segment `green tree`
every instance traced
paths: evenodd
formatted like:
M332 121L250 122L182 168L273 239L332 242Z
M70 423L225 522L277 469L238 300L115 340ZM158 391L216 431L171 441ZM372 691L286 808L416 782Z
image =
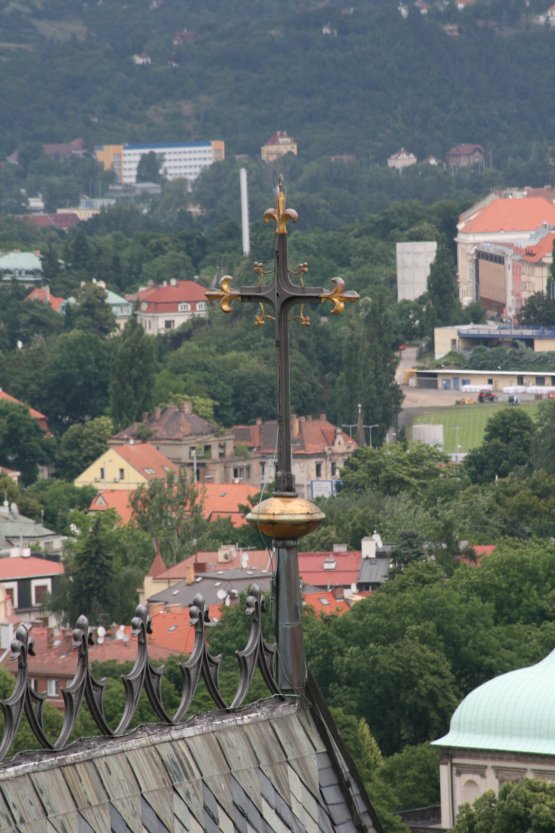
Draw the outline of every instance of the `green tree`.
M65 543L63 557L65 572L52 596L50 607L61 615L66 623L73 625L80 614L85 614L92 624L109 624L113 622L128 622L132 616L137 603L136 589L147 570L152 557L152 541L132 525L126 526L119 524L116 514L112 510L87 514L76 511L69 516L74 536Z
M149 182L156 183L162 181L161 169L163 162L163 157L152 151L141 155L137 168L136 181L140 183L145 182Z
M536 292L527 298L524 302L520 316L520 325L536 327L540 326L551 327L555 326L555 299L542 292Z
M183 469L177 475L170 471L165 480L152 479L148 484L139 486L132 494L130 500L136 522L139 528L158 541L166 563L173 564L178 562L195 551L197 542L206 524L202 517L202 505L197 488Z
M488 420L482 445L468 453L463 465L471 481L477 483L484 483L494 480L498 477L505 477L511 472L517 470L526 471L530 466L531 445L535 430L534 420L523 410L506 408L499 411Z
M428 279L428 334L433 337L433 328L456 323L460 310L457 291L456 268L451 254L444 243L439 242L435 259L431 267Z
M58 337L52 345L48 353L42 381L42 406L49 417L61 425L82 421L99 416L105 411L109 400L109 359L112 348L107 341L100 336L93 333L76 330Z
M397 802L395 809L408 809L439 804L439 750L427 743L414 746L407 746L399 752L383 760L379 770L379 776L393 791Z
M42 509L41 515L35 513L32 517L40 517L45 526L65 535L68 531L69 516L72 511L76 509L83 511L87 510L97 491L92 487L77 487L72 484L52 478L41 478L26 490L25 497L34 499ZM26 514L22 506L19 507L21 511Z
M535 469L541 469L550 474L555 474L555 402L550 401L540 403L536 417L537 421L537 427L531 441L531 457L532 463Z
M395 380L397 357L393 346L394 330L391 312L383 292L376 292L371 299L363 298L359 304L343 334L343 367L338 379L336 400L337 422L352 423L361 403L364 424L375 425L371 438L378 445L382 443L390 427L394 424L401 405L403 395Z
M21 472L22 482L26 484L32 483L37 478L39 465L47 463L51 454L51 442L45 433L39 426L36 420L31 416L27 407L21 404L13 403L3 400L0 404L0 464L4 466Z
M72 309L72 322L75 329L101 336L106 336L112 333L116 328L116 322L114 313L107 301L106 289L99 283L84 283L75 294L75 303Z
M108 439L113 432L112 420L108 417L98 417L84 423L80 423L70 426L61 439L55 459L56 471L59 476L68 481L72 481L81 473L108 448Z
M146 334L133 317L127 324L123 332L116 340L110 376L110 408L116 431L141 418L142 414L150 409L153 403L153 392L155 373L155 360L153 339Z
M406 446L398 442L377 448L367 447L358 449L346 462L342 470L343 490L360 492L374 490L389 495L397 494L406 490L421 492L428 483L445 475L442 467L447 461L446 455L437 448L420 442L411 443Z
M498 799L491 790L480 796L472 806L463 805L452 833L550 833L555 827L555 784L535 779L524 779L518 782L505 783L500 789Z

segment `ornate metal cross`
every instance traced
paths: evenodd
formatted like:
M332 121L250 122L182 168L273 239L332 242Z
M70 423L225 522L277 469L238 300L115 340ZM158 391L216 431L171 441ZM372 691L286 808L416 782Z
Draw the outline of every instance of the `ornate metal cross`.
M302 304L298 318L305 327L310 321L304 310L304 303L329 302L332 306L332 314L341 314L346 302L355 302L360 298L357 292L345 290L343 278L333 277L334 288L330 290L320 287L304 286L304 276L308 270L308 264L302 263L294 273L288 268L287 221L297 222L298 216L296 211L286 207L286 196L282 178L280 175L275 206L264 213L264 222L275 221L275 255L274 268L265 273L263 263L254 263L254 270L259 276L258 286L243 286L237 290L232 287L232 278L226 274L220 281L220 290L207 290L206 295L211 301L219 301L222 311L230 313L232 301L259 303L260 309L256 319L257 325L264 325L266 317L275 319L278 393L277 412L277 424L278 440L274 495L291 496L296 495L291 455L291 417L289 327L289 312L295 304ZM264 281L267 274L273 274L273 279L269 284ZM265 308L267 304L273 308L273 314L268 314ZM298 278L299 284L294 283L292 278Z

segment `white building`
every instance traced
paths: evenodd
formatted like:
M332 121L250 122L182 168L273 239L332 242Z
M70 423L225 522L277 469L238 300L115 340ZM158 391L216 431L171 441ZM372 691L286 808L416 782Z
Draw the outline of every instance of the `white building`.
M204 142L182 143L103 145L95 148L95 156L106 170L114 170L118 181L123 184L135 184L137 175L137 170L141 157L152 152L156 154L159 160L161 173L168 180L182 179L193 182L203 170L214 163L225 159L225 143L220 140Z
M410 241L396 243L397 287L398 301L405 300L414 300L427 291L427 284L431 266L436 257L437 245L436 241Z
M539 663L501 675L475 689L459 705L452 718L449 733L432 744L442 748L440 763L441 810L441 829L449 829L453 827L462 803L472 803L487 791L492 790L497 794L504 783L530 777L555 782L555 702L553 695L555 684L555 650Z

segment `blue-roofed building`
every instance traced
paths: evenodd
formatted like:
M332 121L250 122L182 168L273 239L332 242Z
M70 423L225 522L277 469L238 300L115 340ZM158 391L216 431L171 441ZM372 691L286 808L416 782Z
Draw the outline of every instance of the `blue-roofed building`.
M440 764L441 806L441 827L447 829L452 827L462 804L471 803L488 790L498 791L505 782L534 777L555 782L555 650L539 663L498 676L475 689L460 703L451 720L449 733L432 743L442 749Z

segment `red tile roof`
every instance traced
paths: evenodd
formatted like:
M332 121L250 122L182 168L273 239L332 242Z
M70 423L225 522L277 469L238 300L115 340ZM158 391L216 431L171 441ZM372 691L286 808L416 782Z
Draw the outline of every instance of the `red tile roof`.
M161 312L165 310L175 309L177 304L182 303L193 303L201 301L206 302L206 288L194 281L183 280L170 283L166 285L159 285L139 290L137 297L139 304L147 303L147 312Z
M462 144L453 147L448 151L447 155L448 157L455 156L467 156L472 154L477 151L483 155L485 153L484 149L481 145L477 144Z
M47 287L34 287L24 300L42 301L40 302L48 303L53 310L59 312L64 301L63 298L52 295Z
M199 500L203 500L203 517L207 520L212 520L219 517L228 517L236 528L247 524L239 508L240 505L248 505L248 498L258 493L258 488L248 484L222 484L200 483L199 488ZM130 501L133 490L121 489L106 489L98 491L89 507L89 511L101 511L111 509L115 510L124 524L130 523L133 515ZM151 479L157 475L144 475ZM138 446L125 446L125 448L133 448Z
M42 429L46 431L48 430L47 419L45 415L10 395L0 388L0 401L5 401L14 404L21 405L28 408L29 413L39 424Z
M332 592L322 592L316 593L309 593L304 595L304 604L313 609L317 616L336 614L342 615L350 609L348 604L343 598L339 599L335 598Z
M114 509L124 525L131 521L133 513L130 503L130 499L133 490L100 490L95 496L89 507L89 511L100 511Z
M495 199L459 223L459 231L463 233L509 232L533 232L544 223L555 226L555 205L543 197L539 196L521 198L499 198Z
M66 212L64 213L48 213L24 215L19 215L16 219L25 221L37 227L42 228L52 227L61 230L67 230L77 225L80 221L78 215L72 212Z
M33 556L18 556L14 557L6 557L0 558L0 582L28 578L60 575L64 573L64 568L62 563Z
M207 420L193 413L191 403L185 401L177 405L171 405L161 408L156 408L154 412L146 415L142 422L135 422L120 431L111 438L111 442L117 441L124 442L137 437L138 433L147 426L150 432L149 436L155 441L170 439L182 440L188 438L213 436L215 432L214 426Z
M515 246L515 250L519 253L524 260L534 263L540 263L546 256L550 256L553 250L553 246L555 241L555 233L552 232L543 236L536 244L529 246L522 246L524 247Z
M147 575L152 578L156 578L167 570L167 567L161 555L159 545L157 541L156 553L150 568Z
M306 417L292 417L291 421L292 449L294 455L303 455L320 454L335 443L337 428L322 415L318 418ZM254 425L239 425L232 427L236 443L245 445L250 449L254 449L263 454L274 454L276 446L277 426L277 421L259 421ZM339 434L346 446L354 451L357 447L356 441L340 429Z
M361 551L333 552L299 552L299 572L301 579L305 584L320 587L348 587L352 584L356 584L358 580L361 558Z
M260 491L258 487L245 483L228 483L224 484L202 483L199 487L199 495L204 504L203 515L205 519L210 520L220 517L229 518L235 527L243 526L247 523L243 514L240 509L240 505L249 506L249 497L253 497Z
M138 472L148 480L165 478L170 471L177 472L177 466L153 446L149 443L135 443L122 445L113 446L113 451L116 453Z

